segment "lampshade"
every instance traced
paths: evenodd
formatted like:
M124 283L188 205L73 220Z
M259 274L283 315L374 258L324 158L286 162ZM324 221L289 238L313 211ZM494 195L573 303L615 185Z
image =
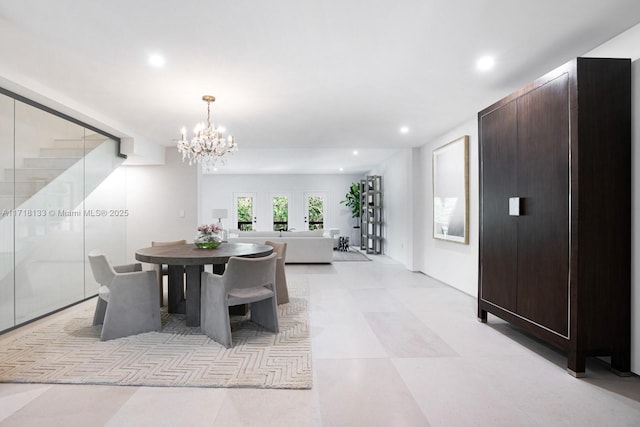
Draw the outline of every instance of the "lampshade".
M228 216L228 210L226 209L213 209L212 212L212 217L220 219L225 218L225 220Z

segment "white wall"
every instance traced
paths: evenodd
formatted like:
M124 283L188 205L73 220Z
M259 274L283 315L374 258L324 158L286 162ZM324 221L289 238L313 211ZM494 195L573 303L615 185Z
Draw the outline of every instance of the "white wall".
M422 242L417 244L422 252L421 269L424 273L473 296L477 296L478 260L479 235L478 230L478 142L477 119L473 119L422 147L419 154L420 158L420 164L423 170L422 179L417 189L419 204L415 207L417 215L422 212L423 219ZM432 154L433 150L465 135L469 135L469 245L440 240L433 238Z
M420 271L470 295L477 296L478 254L478 180L477 119L474 117L459 127L421 147L402 151L375 169L370 173L383 175L384 200L385 236L384 253L413 271ZM469 135L469 245L433 239L432 156L432 151L437 148L463 136Z
M166 164L162 166L125 166L127 174L126 196L129 215L127 221L127 262L134 262L136 249L150 246L152 240L161 241L168 241L185 239L191 242L196 233L197 223L197 203L198 197L197 178L198 168L182 162L176 148L166 148Z
M382 175L383 205L383 253L397 261L402 262L409 270L414 270L412 249L413 243L413 236L411 225L413 214L413 205L414 199L410 196L414 183L412 176L412 169L413 165L412 158L413 150L408 149L400 151L374 170L370 171L369 175Z
M344 199L352 182L359 182L363 176L346 174L321 175L238 175L204 174L200 177L199 223L206 223L217 222L211 215L212 209L227 209L230 217L222 221L225 228L236 228L233 224L233 207L234 193L255 193L256 197L258 222L257 229L262 230L270 229L271 206L270 202L272 194L289 194L289 228L300 230L304 229L304 194L308 192L323 192L327 194L327 215L325 219L325 228L339 228L342 235L350 235L355 221L351 216L351 210L338 202Z

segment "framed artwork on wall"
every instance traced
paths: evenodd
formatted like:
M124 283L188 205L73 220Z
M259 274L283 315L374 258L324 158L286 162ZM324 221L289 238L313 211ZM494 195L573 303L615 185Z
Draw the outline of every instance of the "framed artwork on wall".
M440 239L464 244L468 244L469 204L469 186L468 171L469 167L468 154L468 146L469 136L465 135L434 150L432 155L433 209L433 238Z

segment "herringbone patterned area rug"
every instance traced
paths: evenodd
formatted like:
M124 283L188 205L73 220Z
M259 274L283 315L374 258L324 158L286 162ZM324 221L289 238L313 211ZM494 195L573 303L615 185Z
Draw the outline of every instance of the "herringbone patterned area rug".
M306 289L290 286L290 303L279 306L280 333L276 334L266 331L243 318L235 318L232 326L234 347L228 349L210 339L197 327L186 327L184 315L162 313L163 330L103 342L99 340L100 326L91 326L94 305L85 303L83 308L72 308L72 315L59 317L0 343L0 382L99 384L147 386L274 388L285 389L309 389L312 383L311 352Z

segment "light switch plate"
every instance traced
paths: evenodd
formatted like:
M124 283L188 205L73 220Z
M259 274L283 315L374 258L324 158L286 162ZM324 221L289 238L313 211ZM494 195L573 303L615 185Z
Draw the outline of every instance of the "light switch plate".
M509 198L509 215L512 216L520 216L520 197L511 197L513 198Z

